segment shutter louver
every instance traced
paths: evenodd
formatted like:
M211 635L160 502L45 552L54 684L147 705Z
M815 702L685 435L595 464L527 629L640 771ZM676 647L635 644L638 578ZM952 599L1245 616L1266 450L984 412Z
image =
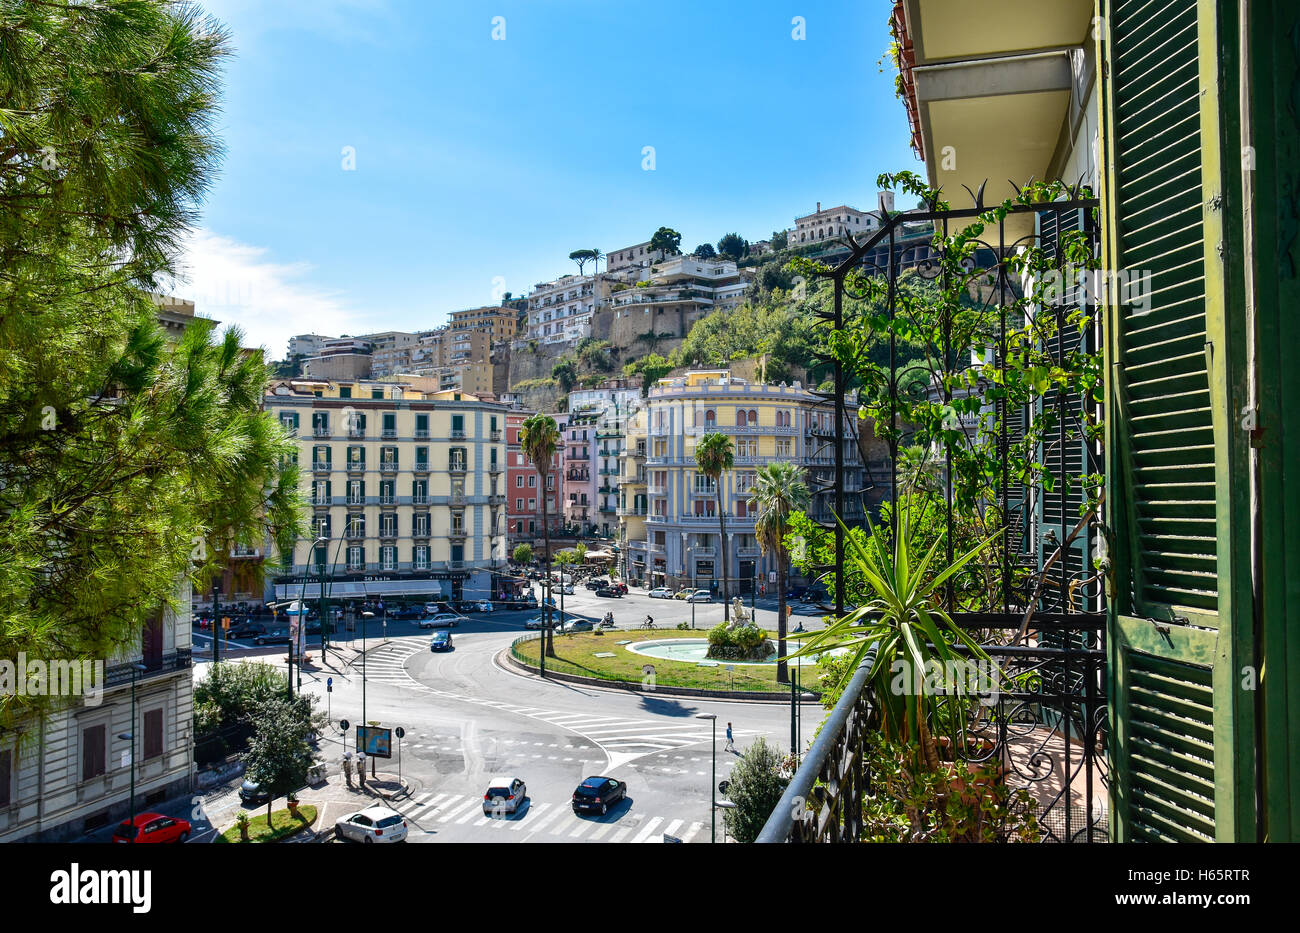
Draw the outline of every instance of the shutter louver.
M1197 7L1179 0L1162 3L1116 3L1113 21L1112 56L1115 121L1115 191L1121 271L1151 273L1145 296L1151 310L1137 315L1133 305L1121 305L1117 323L1123 372L1119 383L1130 415L1131 491L1140 557L1134 569L1135 613L1148 603L1189 606L1211 613L1217 608L1215 462L1206 357L1206 318Z

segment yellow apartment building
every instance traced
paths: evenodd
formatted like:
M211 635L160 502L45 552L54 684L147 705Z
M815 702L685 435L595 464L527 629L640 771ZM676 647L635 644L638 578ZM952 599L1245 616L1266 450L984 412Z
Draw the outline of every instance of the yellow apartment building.
M298 438L303 491L312 508L312 535L297 542L291 571L273 579L267 594L281 600L297 598L305 586L318 588L323 572L332 598L410 597L467 599L486 598L498 591L494 574L505 569L505 406L456 392L441 392L436 378L400 375L389 381L332 382L290 379L271 384L264 403Z

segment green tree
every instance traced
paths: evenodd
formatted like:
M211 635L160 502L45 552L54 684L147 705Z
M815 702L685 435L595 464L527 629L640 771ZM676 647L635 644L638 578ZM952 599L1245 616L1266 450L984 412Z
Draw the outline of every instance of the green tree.
M575 386L577 379L577 371L572 359L564 357L553 366L551 375L558 383L563 392L568 393Z
M711 243L703 243L695 248L693 254L697 259L704 260L714 258L717 254Z
M547 480L550 473L553 459L560 443L560 435L556 421L548 415L537 413L524 420L519 431L519 443L522 450L535 467L539 476L539 495L542 505L542 523L545 552L546 596L549 596L552 562L552 551L550 542L548 508L547 504L549 493ZM550 624L551 614L548 598L543 611L545 622L543 630L544 656L555 656ZM542 660L542 672L544 677L545 667Z
M720 256L738 261L749 253L749 243L735 232L722 236L717 244L717 251Z
M773 251L780 251L788 248L788 233L785 231L774 231L771 237L770 241Z
M296 790L304 785L313 763L313 751L309 742L310 735L323 726L323 717L313 712L315 696L300 693L291 697L279 696L263 702L257 710L254 719L256 726L248 751L242 755L247 779L260 785L267 790L267 824L271 826L272 803L274 799Z
M180 247L212 175L220 146L210 129L219 92L217 71L230 46L226 31L192 5L143 0L129 4L6 4L0 14L0 342L0 629L0 657L106 658L134 645L161 605L174 603L183 577L202 587L223 566L231 544L261 545L269 532L288 555L302 515L294 443L261 405L271 372L261 352L243 353L235 328L217 338L211 322L197 318L180 340L171 343L158 326L157 284L175 276ZM43 697L0 696L0 725L45 704Z
M521 543L515 547L512 553L512 558L517 565L526 566L533 562L534 556L532 546L526 543Z
M578 542L574 548L574 552L576 556L576 563L585 565L588 551L588 548L586 544L582 542Z
M724 622L729 622L729 571L726 526L726 516L723 505L721 476L734 467L734 451L731 439L725 434L714 432L705 435L696 447L695 457L699 470L710 478L715 487L720 533L722 580L723 584Z
M791 514L805 508L810 498L809 490L804 481L801 468L789 461L778 461L767 464L757 471L749 502L750 507L756 509L755 534L763 552L775 555L777 567L778 607L778 657L777 680L788 683L788 668L785 660L787 625L786 584L789 556L785 541L789 531Z
M665 257L679 255L680 251L681 234L670 228L661 226L652 236L647 249L652 252L661 251Z
M631 377L637 375L642 376L642 396L647 397L651 387L661 378L676 368L673 362L656 353L650 353L645 356L624 366L624 375Z
M589 249L579 249L570 253L568 258L577 263L579 270L579 275L583 274L585 263L589 261L594 261L598 258L599 250Z
M785 776L782 758L777 748L769 744L760 736L740 757L731 771L727 796L736 807L723 810L728 832L740 843L751 843L755 841L778 804L789 782L789 778Z

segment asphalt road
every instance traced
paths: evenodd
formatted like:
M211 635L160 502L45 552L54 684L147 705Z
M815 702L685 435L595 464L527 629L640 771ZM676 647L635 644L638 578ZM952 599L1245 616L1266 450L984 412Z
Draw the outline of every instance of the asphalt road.
M710 794L715 766L717 781L725 779L739 754L724 750L726 722L732 722L738 751L762 735L785 751L790 747L790 705L686 698L584 687L526 676L502 665L497 658L537 611L470 615L453 631L454 651L430 653L429 634L409 622L388 622L386 644L377 621L368 626L367 657L342 674L313 668L303 672L302 688L318 694L335 727L341 718L362 722L362 679L365 675L365 719L404 728L400 768L413 790L393 805L409 817L412 842L660 842L665 833L690 842L708 842L710 837ZM599 598L580 587L565 599L565 614L595 619L612 610L619 628L633 627L649 613L665 628L691 619L691 607L683 601L650 599L637 589L622 599ZM629 799L605 816L574 816L568 801L581 779L599 773L627 782ZM527 783L527 799L517 815L484 817L481 799L494 775L515 775ZM706 629L722 619L722 605L696 604L696 627ZM804 740L811 736L823 713L815 704L803 705ZM322 825L357 807L355 798L328 805ZM343 752L343 737L334 732L321 747L334 764ZM758 621L775 628L775 601L759 602ZM284 658L284 648L237 649L242 654ZM702 714L717 715L716 763L711 722L697 718ZM397 773L396 755L379 770ZM333 692L325 693L327 677L333 677ZM719 813L717 836L724 836Z

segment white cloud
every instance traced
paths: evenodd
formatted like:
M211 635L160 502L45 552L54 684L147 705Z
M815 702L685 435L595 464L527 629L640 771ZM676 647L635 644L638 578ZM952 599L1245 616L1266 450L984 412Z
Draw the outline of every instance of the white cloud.
M189 238L182 261L183 279L165 290L179 297L195 301L197 314L219 320L222 326L237 325L244 332L243 346L265 346L271 359L283 358L289 336L307 333L334 335L358 332L358 325L366 316L350 306L346 294L321 288L310 282L311 264L304 262L280 263L271 259L267 248L250 245L204 230L198 230Z

